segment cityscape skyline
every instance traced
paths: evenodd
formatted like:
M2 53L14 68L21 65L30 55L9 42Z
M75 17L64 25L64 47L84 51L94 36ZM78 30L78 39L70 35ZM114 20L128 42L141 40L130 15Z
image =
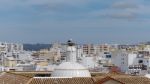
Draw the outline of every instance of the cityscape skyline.
M29 43L49 43L55 41L65 42L67 39L71 38L79 43L132 43L145 42L150 40L149 35L149 31L150 31L149 27L150 19L149 15L150 13L149 9L150 1L146 0L113 0L109 1L103 0L70 0L49 0L12 0L0 0L0 7L0 41L14 42Z

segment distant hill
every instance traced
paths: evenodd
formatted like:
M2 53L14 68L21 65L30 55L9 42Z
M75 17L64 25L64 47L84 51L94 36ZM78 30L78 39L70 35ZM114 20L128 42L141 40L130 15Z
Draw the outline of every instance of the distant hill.
M24 46L24 50L28 50L37 51L41 49L47 49L51 47L53 45L49 44L23 44Z

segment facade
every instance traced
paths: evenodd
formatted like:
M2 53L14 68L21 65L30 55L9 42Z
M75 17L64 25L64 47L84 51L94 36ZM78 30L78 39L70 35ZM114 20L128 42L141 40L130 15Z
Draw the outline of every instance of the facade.
M0 51L2 51L5 52L3 51L8 52L14 52L23 51L23 44L11 43L1 42L0 45Z
M35 65L31 64L17 64L16 67L16 69L14 70L19 71L35 71Z
M131 53L129 53L123 50L124 51L120 50L122 51L117 51L112 53L112 64L114 64L114 65L119 67L122 72L127 72L128 70L129 65L132 65L134 62L137 56L137 54Z
M34 56L35 58L44 59L53 64L54 63L56 63L60 61L61 59L61 55L60 48L59 48L56 46L53 47L48 50L49 49L43 49L35 53L38 53L37 56Z
M90 55L93 54L91 55L96 54L96 46L95 48L94 44L85 44L82 46L83 52L83 53L87 55Z
M119 51L117 52L112 54L112 63L116 66L120 68L121 72L128 73L126 74L141 75L146 75L144 74L148 73L150 65L150 58L146 56L145 56L142 54L133 53L129 53L126 51Z
M111 46L107 44L100 44L102 45L98 45L96 46L97 52L110 52Z

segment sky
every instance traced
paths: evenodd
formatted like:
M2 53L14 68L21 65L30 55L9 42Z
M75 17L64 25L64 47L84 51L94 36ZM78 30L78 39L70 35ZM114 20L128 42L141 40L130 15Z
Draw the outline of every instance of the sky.
M150 41L150 0L0 0L0 41L12 42L31 43L49 43L57 41L64 42L70 38L80 43L136 43L141 42Z

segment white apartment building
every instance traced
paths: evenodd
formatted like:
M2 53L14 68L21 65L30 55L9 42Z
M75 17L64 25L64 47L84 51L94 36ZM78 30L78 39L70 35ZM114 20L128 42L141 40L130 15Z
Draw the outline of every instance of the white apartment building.
M0 52L14 52L23 51L23 44L11 43L1 42L0 45Z
M119 67L121 71L129 74L140 75L146 74L149 70L150 64L150 57L145 56L142 54L133 53L129 53L126 51L115 51L117 52L113 52L112 57L112 62L115 66Z
M118 67L119 67L122 72L127 72L128 70L129 65L133 65L137 56L138 55L133 53L129 53L125 51L120 50L122 51L118 51L112 52L112 64L113 64Z

